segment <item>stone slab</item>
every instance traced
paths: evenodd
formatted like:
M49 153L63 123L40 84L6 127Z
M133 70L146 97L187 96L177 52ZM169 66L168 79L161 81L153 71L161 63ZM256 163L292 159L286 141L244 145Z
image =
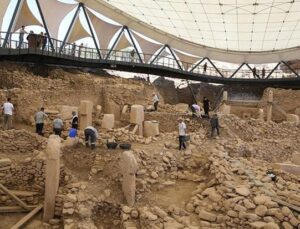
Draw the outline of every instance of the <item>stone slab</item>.
M101 124L101 127L104 129L113 129L114 127L115 118L114 114L104 114Z
M273 165L271 166L275 169L284 171L295 175L298 176L300 175L300 165L293 164L281 163L276 163L272 164Z

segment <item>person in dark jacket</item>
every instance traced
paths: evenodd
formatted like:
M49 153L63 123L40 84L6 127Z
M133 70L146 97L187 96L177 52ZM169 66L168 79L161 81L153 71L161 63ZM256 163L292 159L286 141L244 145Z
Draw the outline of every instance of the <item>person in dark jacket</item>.
M77 129L78 129L78 116L74 110L72 113L72 117L71 122L72 128Z
M212 129L211 132L211 136L212 138L216 129L217 131L217 135L221 134L219 132L219 122L217 114L215 113L210 120L211 128Z
M204 112L207 117L209 116L209 112L210 102L205 96L203 99L203 104Z

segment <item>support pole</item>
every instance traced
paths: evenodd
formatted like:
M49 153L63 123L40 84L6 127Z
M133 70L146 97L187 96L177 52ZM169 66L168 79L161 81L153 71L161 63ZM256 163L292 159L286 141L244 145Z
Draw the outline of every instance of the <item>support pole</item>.
M7 31L2 47L5 48L7 44L8 40L10 37L11 31L14 25L15 21L17 15L21 5L23 4L24 0L18 0L18 2L17 3L12 17Z
M83 3L79 3L79 7L80 5L83 10L87 23L93 39L97 52L101 61L102 58L101 55L96 39L92 28L91 23L87 14L86 11L85 7Z
M203 61L207 59L207 57L205 57L200 61L191 69L190 70L189 72L193 72L193 70L197 68Z
M240 65L233 73L229 78L233 78L236 73L246 64L244 63Z
M166 45L164 45L159 52L155 57L150 63L150 65L154 63L155 61L160 55L164 50L166 47Z
M125 26L125 30L127 31L131 41L134 47L134 49L135 49L137 54L139 58L140 63L143 63L143 61L137 48L134 40L130 31L127 26Z
M267 122L270 122L272 119L272 115L273 99L273 92L271 89L268 93L267 104Z
M124 28L126 27L123 26L115 41L112 46L110 50L109 51L109 52L106 57L106 60L108 60L111 54L111 53L119 40L121 36L124 31Z
M281 62L279 62L271 71L267 76L265 79L268 79L276 69L277 69Z
M74 23L76 19L78 16L80 8L81 7L80 4L79 4L73 17L68 29L63 41L59 50L59 53L61 53L64 46L67 40L74 25Z
M183 70L180 64L173 51L170 47L171 46L167 45L166 46L169 50L171 54L175 60L180 70Z
M281 61L283 64L287 66L289 70L293 72L297 77L300 77L300 76L294 69L290 67L291 66L284 61Z
M52 40L50 36L50 35L45 19L41 8L39 2L39 0L36 0L36 4L38 9L43 23L48 39L49 42L53 52L55 50L54 47Z
M191 92L194 103L197 104L197 101L195 95L191 86L192 85L190 85L188 80L186 80L189 88Z

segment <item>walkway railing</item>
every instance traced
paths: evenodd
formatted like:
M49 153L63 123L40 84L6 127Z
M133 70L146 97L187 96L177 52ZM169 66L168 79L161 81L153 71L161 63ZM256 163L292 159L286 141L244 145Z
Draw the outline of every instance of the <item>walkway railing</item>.
M24 50L31 54L36 54L48 56L52 56L86 62L121 62L134 65L143 64L152 67L158 66L175 70L188 74L195 74L205 76L209 76L225 78L252 79L271 79L294 78L299 77L300 71L292 69L284 62L280 62L272 69L266 69L262 71L263 68L259 68L259 70L255 70L246 63L242 63L238 68L229 69L216 67L216 63L205 57L194 63L190 63L182 62L173 55L173 58L167 57L161 57L158 55L146 54L128 51L111 50L103 49L99 50L81 45L77 45L69 43L63 43L63 41L51 38L51 43L48 38L42 35L32 33L24 34L23 41L22 40L19 33L13 33L8 36L6 32L0 32L0 56L8 53L12 55L24 54ZM286 65L288 70L280 70L280 64ZM241 68L246 65L247 71ZM8 37L8 38L5 45L5 38ZM143 60L149 60L146 64ZM1 49L6 51L1 53Z

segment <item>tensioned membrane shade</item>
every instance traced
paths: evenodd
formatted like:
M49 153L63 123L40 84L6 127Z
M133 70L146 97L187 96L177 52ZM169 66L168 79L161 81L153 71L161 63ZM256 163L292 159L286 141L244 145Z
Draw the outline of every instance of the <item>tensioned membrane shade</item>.
M166 47L164 47L162 52L160 54L156 59L155 62L157 62L161 59L167 57L171 55L170 53L166 51ZM159 53L158 51L157 55Z
M82 25L78 14L76 19L69 36L67 40L67 42L72 43L83 38L90 37L90 34L86 31Z
M122 32L122 34L120 38L117 43L117 45L113 48L116 50L121 50L126 48L130 46L132 46L132 45L128 40L126 37L124 32Z
M58 37L59 26L66 15L72 11L76 6L79 6L76 4L65 4L56 0L39 0L39 3L49 31L51 37L57 39Z
M108 49L109 44L112 38L121 27L122 26L115 25L108 23L97 17L89 10L87 8L87 13L95 30L97 36L100 44L100 49Z
M2 31L1 28L2 30L2 26L3 18L4 16L8 6L10 2L10 0L1 0L0 15L0 31Z
M137 41L144 55L144 62L147 63L155 52L163 46L161 44L157 44L146 40L136 33L132 32L133 35Z
M15 31L21 28L23 24L24 25L27 26L31 25L35 25L42 26L42 25L35 17L32 13L30 9L29 8L28 4L26 0L24 0L20 9L17 16L16 21L14 26L13 31Z
M192 65L193 64L200 60L202 58L198 57L190 56L177 51L173 49L173 51L177 56L182 63L183 66L185 70L188 70Z

